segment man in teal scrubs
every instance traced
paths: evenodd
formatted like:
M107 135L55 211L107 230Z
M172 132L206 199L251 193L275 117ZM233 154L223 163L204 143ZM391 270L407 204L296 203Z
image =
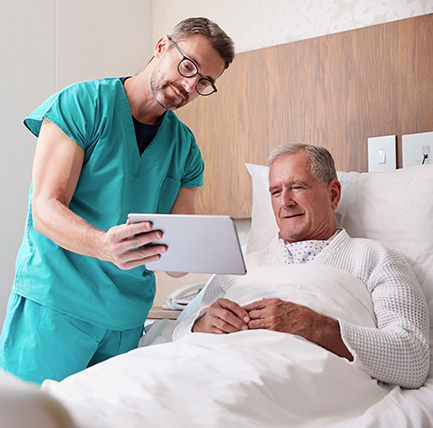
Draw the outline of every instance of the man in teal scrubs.
M215 82L234 59L233 41L214 23L204 18L191 18L181 22L157 42L152 59L142 72L130 78L111 78L74 84L52 96L24 120L25 126L38 138L24 239L17 258L15 279L0 340L0 366L28 381L40 383L45 379L60 380L91 365L137 347L144 323L155 296L155 280L153 272L146 270L144 264L156 260L166 249L163 245L140 248L161 237L159 232L150 232L150 223L129 224L126 220L129 212L194 214L197 188L203 185L204 164L193 134L171 111L186 104L201 95L209 95L216 91Z

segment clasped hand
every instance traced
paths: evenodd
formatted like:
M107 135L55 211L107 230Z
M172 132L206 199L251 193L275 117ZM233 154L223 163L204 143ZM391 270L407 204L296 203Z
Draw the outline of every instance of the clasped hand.
M222 298L212 304L208 309L206 314L195 323L194 328L194 332L204 332L220 334L229 333L250 329L265 329L295 334L306 337L311 335L311 331L315 329L323 316L305 306L275 298L259 300L244 306L241 306L230 300Z
M339 324L337 320L321 314L305 306L276 298L264 299L242 306L228 299L220 298L209 307L205 315L200 318L193 326L193 332L199 332L221 334L231 333L251 329L264 329L287 333L300 336L352 362L353 357L341 338Z

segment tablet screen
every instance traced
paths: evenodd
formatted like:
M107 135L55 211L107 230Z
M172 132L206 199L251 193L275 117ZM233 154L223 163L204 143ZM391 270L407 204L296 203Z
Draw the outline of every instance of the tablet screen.
M226 216L195 215L159 214L133 214L128 216L131 223L145 221L150 221L153 225L152 229L162 231L163 238L151 244L163 244L167 246L167 252L162 254L160 260L146 264L147 270L160 271L243 275L247 272L235 224L233 218Z

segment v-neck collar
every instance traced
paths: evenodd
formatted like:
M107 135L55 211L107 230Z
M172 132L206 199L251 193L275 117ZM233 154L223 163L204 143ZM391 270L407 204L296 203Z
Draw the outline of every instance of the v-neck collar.
M122 120L124 121L125 141L123 142L126 146L131 167L131 173L136 176L140 176L148 174L157 159L164 154L166 148L171 142L171 138L167 138L174 114L171 110L165 113L156 135L146 148L141 156L140 155L134 125L133 118L126 92L120 79L117 79L118 83L118 87L122 94L122 101L123 105L122 112Z

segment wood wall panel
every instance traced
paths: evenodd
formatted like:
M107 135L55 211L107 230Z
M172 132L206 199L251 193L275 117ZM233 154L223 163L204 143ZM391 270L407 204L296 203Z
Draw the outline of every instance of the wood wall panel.
M194 132L206 163L205 186L198 198L198 212L205 214L222 214L240 218L249 217L251 209L251 181L243 163L266 163L269 152L280 143L298 141L327 147L333 154L338 171L367 171L367 138L375 136L398 135L398 166L401 166L401 134L433 131L433 14L422 16L239 54L232 65L217 82L218 93L207 98L202 97L178 111L178 115Z

